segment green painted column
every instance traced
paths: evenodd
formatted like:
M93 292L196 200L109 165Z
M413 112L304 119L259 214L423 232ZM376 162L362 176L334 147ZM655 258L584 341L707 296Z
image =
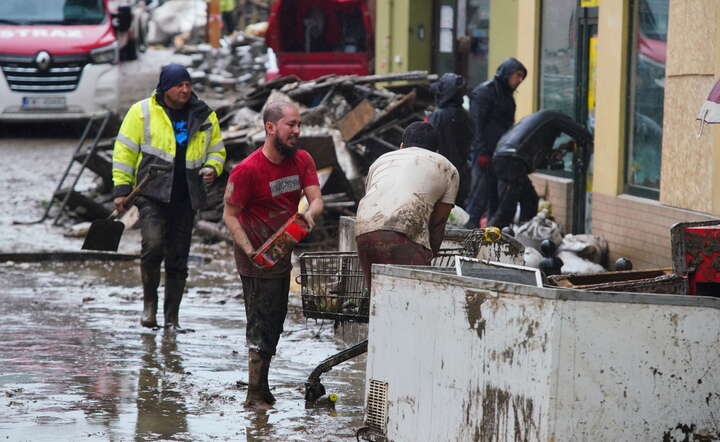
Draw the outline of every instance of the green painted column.
M375 70L377 74L396 72L404 72L410 70L430 70L431 64L433 13L432 0L383 0L377 2L375 37L376 54L375 65Z

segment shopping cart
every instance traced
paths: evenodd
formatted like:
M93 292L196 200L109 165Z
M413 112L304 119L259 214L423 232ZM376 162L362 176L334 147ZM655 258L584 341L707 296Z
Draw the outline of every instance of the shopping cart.
M308 252L300 255L300 278L303 313L307 319L327 319L342 323L354 322L367 324L369 317L369 308L370 302L369 289L365 284L357 253L333 251L329 252ZM325 389L320 380L320 376L335 366L367 351L368 343L367 339L322 361L311 373L305 385L305 395L306 405L310 405L325 394ZM435 267L454 267L454 256L468 254L465 248L439 250L439 255L432 260L431 265Z

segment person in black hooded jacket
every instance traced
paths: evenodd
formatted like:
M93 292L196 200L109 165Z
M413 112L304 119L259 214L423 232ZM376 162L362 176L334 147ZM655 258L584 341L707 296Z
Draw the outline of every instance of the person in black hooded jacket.
M474 88L470 95L470 114L474 124L474 135L469 160L471 164L471 189L465 207L471 217L466 226L467 228L478 228L481 217L487 210L489 219L498 206L497 179L491 165L492 159L497 143L504 133L514 125L516 105L513 97L513 93L527 75L527 70L521 62L514 58L508 58L499 65L494 78L481 84Z
M437 109L430 115L429 122L437 131L439 135L439 153L449 160L459 172L460 185L456 200L457 205L463 205L470 189L470 171L467 161L473 136L472 122L466 110L462 108L463 98L466 91L466 82L462 76L452 73L446 73L436 82L432 84L432 89L436 96Z

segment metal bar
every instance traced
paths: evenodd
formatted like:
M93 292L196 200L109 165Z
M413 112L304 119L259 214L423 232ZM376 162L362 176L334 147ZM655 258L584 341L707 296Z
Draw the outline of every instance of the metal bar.
M322 374L328 372L335 366L350 359L366 352L368 348L368 341L367 339L326 359L319 364L313 371L309 377L308 381L318 380Z
M373 135L368 136L368 138L382 145L391 150L395 150L399 149L399 146L396 146L373 134Z
M71 85L45 85L39 86L23 85L11 84L10 87L11 90L20 92L25 91L31 92L44 91L71 91L77 88L77 84Z
M57 225L59 219L70 197L72 192L77 184L89 160L92 156L97 148L99 141L112 114L111 112L107 112L104 116L99 129L95 137L92 145L84 159L78 172L69 190L64 197L59 210L53 222L53 225ZM75 160L75 156L73 154L68 171ZM87 129L91 126L94 119L91 118L86 129ZM86 132L82 135L86 136ZM53 198L56 197L54 193Z
M78 81L78 75L68 76L55 76L51 77L39 76L26 76L10 75L6 75L6 79L9 81L32 82L55 82Z
M367 339L359 343L328 358L321 362L313 371L305 384L305 396L306 404L315 402L320 397L325 394L325 389L320 380L320 376L324 373L330 371L333 367L354 357L367 352L368 346L368 341Z

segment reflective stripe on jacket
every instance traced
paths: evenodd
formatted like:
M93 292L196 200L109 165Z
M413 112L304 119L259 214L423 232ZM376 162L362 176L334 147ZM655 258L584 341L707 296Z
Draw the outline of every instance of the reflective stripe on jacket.
M128 111L124 119L114 145L112 173L115 197L128 195L136 183L142 180L153 164L163 166L168 171L158 173L139 194L166 204L170 202L174 169L174 160L176 149L175 135L170 118L163 107L154 96L136 103ZM189 103L188 122L188 132L189 140L186 153L186 174L189 193L193 209L202 209L205 205L206 195L204 186L198 172L203 167L213 167L219 176L223 170L226 154L216 114L203 102L194 96Z

